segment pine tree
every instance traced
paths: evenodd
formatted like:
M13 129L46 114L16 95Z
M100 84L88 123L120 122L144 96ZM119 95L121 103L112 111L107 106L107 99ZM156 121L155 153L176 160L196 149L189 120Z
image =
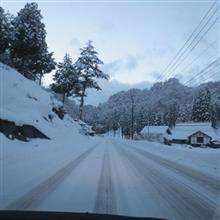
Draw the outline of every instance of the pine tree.
M168 125L171 129L172 128L176 125L176 122L178 115L179 108L177 103L173 103L171 104L170 104L169 108Z
M70 57L67 53L64 57L63 62L60 63L59 62L57 72L56 70L53 80L56 82L51 85L52 90L63 95L62 101L65 102L65 97L68 97L74 94L79 92L79 77L78 73L74 67L74 66Z
M193 107L192 112L192 120L196 122L203 122L210 121L210 106L211 98L210 91L206 87L202 89L198 92L198 94L194 99Z
M211 119L211 123L212 127L217 129L218 127L219 129L220 123L220 100L215 100L211 105L210 111Z
M0 8L0 54L4 53L5 51L9 46L9 36L10 34L9 25L10 27L9 22L7 16L5 13L3 8L1 6Z
M162 118L160 113L158 113L157 115L156 113L155 121L155 125L159 125L158 126L162 125Z
M9 64L9 62L8 60L10 59L9 54L10 40L11 40L13 36L12 32L11 17L9 14L5 13L3 8L1 6L0 9L0 61L4 63Z
M35 3L27 3L24 7L13 20L14 32L14 38L11 43L11 54L13 59L13 63L16 69L29 79L36 79L38 75L41 81L42 74L48 73L55 68L55 63L52 57L52 53L48 53L48 50L46 42L46 35L45 26L42 22L42 16L37 4Z
M80 113L79 118L82 119L83 113L84 99L86 95L86 90L89 88L94 88L97 90L101 90L101 89L96 80L100 78L103 79L108 79L109 77L108 75L104 73L99 69L99 65L101 65L104 63L97 57L98 53L95 51L93 46L92 45L92 41L88 41L87 45L81 49L80 57L78 59L76 63L76 68L80 75L80 81L81 89L78 94L80 98Z
M192 105L191 103L189 104L183 104L185 105L181 104L180 107L178 117L178 122L189 122L191 119L192 109Z

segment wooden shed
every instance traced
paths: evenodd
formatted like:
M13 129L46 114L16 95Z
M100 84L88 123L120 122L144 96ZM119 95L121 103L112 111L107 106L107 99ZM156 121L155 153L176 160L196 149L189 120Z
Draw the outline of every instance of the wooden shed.
M192 134L188 137L188 143L192 145L193 146L204 146L202 145L207 146L211 144L211 142L212 138L208 135L200 131L198 131Z
M220 129L215 129L211 127L211 123L207 122L191 122L187 123L178 123L172 130L172 143L183 144L189 144L193 146L202 146L219 147L218 143L220 140Z
M145 139L153 141L158 141L163 143L164 142L164 138L167 138L168 135L172 133L171 132L169 128L167 127L169 126L145 126L140 133L143 139Z

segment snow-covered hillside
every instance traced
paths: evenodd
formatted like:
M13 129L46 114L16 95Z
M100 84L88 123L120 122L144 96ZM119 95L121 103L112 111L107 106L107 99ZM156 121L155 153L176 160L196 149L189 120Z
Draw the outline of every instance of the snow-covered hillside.
M0 208L12 200L22 195L51 174L71 161L98 143L99 139L95 137L89 137L81 134L81 126L66 114L62 121L51 109L62 104L54 98L52 94L46 91L36 83L25 78L15 70L5 65L0 64L0 119L12 121L17 125L21 125L25 124L32 125L48 136L51 140L41 139L30 139L27 143L16 139L12 140L7 138L0 132L0 165L1 169L0 198ZM48 115L52 115L52 120L48 120Z
M79 133L80 125L73 120L67 114L62 121L52 110L52 108L61 105L59 101L55 99L53 95L45 90L35 82L27 79L20 74L15 70L5 65L0 64L0 80L1 84L0 109L0 119L2 119L15 122L16 125L21 125L25 124L32 125L38 129L51 139L54 140L67 137L75 136L75 138L80 138L81 136Z

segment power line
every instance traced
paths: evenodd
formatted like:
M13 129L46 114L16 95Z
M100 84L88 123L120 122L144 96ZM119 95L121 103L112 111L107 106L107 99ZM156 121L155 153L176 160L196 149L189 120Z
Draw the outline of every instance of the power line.
M215 75L217 75L217 72L219 75L220 71L219 68L216 73L215 71L215 73L208 76L207 77L207 73L213 73L214 70L212 69L208 71L201 75L200 75L193 80L194 81L190 83L191 85L191 83L194 84L199 84L203 83L207 80ZM218 66L214 67L217 68L219 66L220 66L220 63ZM199 81L196 80L199 79L200 78L202 79ZM206 78L201 78L203 77L204 77Z
M214 21L214 23L213 21L211 25L206 31L199 39L196 43L188 52L183 58L181 61L183 62L187 57L195 48L204 37L216 23L220 17L220 14ZM175 67L169 75L171 75L177 68L181 63Z
M192 49L191 47L191 50L190 47L196 40L197 38L202 32L203 31L214 16L217 11L218 11L219 7L218 7L209 19L202 28L199 32L194 38L188 46L184 50L181 54L178 60L175 61L173 65L169 68L169 71L165 74L169 76L177 69L177 67L182 63L180 62L178 65L178 61L181 61L183 62L194 48L195 48L202 39L215 24L219 18L218 16L217 18L200 38L194 45ZM188 49L190 49L186 55L184 54L186 53ZM186 56L181 60L181 59L184 55Z
M193 80L200 75L205 74L203 73L207 72L207 70L211 68L212 68L216 63L218 67L220 64L218 62L220 61L220 57L218 57L218 58L214 60L214 61L209 64L203 69L195 75L189 80L186 82L182 84L187 85L193 81L191 80Z
M176 54L166 67L162 72L158 79L162 79L164 77L162 76L165 72L166 74L166 72L169 67L178 56L180 53L191 39L196 32L199 28L203 21L205 20L209 13L215 5L217 2L217 0L215 1L214 2L206 13L203 17L199 23L193 31L186 41Z
M213 69L217 68L220 64L218 64L215 66L214 67L214 62L213 62L201 71L199 72L195 75L189 80L185 83L183 84L185 85L189 85L195 81L193 80L197 80L196 79L205 75L208 73L209 73L213 71Z
M206 82L206 80L208 80L212 77L218 75L220 75L220 70L218 70L218 71L213 73L213 74L209 76L210 77L203 80Z
M184 66L180 72L184 72L188 69L189 69L190 66L197 60L207 51L208 51L208 49L212 47L217 41L218 43L218 41L220 38L220 36L218 36L215 40L204 49L198 56L189 63L188 64Z
M218 0L214 1L214 2L206 13L201 20L197 26L191 34L183 45L176 54L166 67L162 72L160 76L159 75L158 80L163 79L164 77L163 75L165 74L166 76L166 72L167 70L170 66L176 59L181 52L187 44L191 39L193 36L197 31L201 25L208 15L209 13L214 7Z
M213 68L214 69L220 66L220 63L217 63L214 67L214 65L209 68L209 69L202 72L201 71L195 75L189 80L187 84L192 82L193 84L193 80L195 80L200 77L207 75L207 73L213 72Z

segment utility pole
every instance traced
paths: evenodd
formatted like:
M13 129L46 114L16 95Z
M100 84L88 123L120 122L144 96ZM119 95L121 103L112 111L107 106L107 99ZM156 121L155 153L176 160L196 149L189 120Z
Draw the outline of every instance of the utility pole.
M149 128L150 122L150 116L148 114L148 141L149 139L149 135L150 137L149 133L150 133L149 129L151 128Z
M120 123L118 121L118 128L119 126L118 131L119 137L122 138L122 131Z
M148 123L148 141L149 139L149 121Z
M134 133L134 108L133 101L132 99L131 112L131 131L132 139L133 141Z
M133 141L134 135L134 98L133 93L132 95L130 90L129 94L130 92L129 96L130 94L131 104L131 138Z

